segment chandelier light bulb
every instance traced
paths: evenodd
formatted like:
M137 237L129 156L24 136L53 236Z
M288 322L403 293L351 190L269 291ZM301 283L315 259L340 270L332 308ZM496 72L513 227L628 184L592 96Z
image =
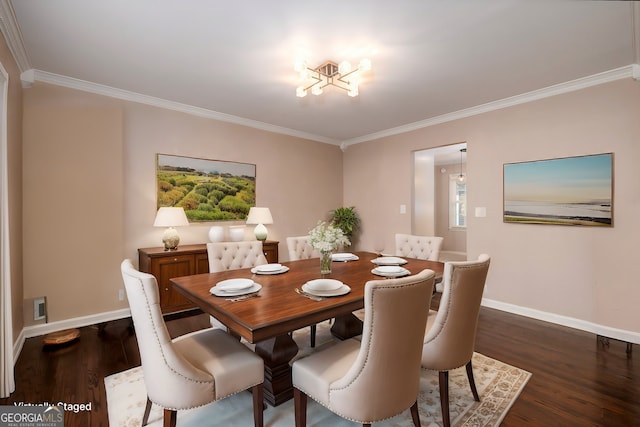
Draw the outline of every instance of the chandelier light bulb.
M358 96L359 93L357 84L350 84L349 87L347 94L351 97L355 97Z
M296 90L296 96L301 98L306 96L307 95L307 91L302 86L298 86Z
M312 87L311 91L313 95L319 95L323 93L323 91L322 87L318 84L317 84Z
M351 65L347 60L343 61L339 64L338 69L339 74L343 75L349 73L352 69Z

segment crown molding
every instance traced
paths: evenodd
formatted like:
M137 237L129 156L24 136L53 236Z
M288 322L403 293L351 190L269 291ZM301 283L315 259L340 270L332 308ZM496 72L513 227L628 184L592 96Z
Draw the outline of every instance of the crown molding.
M22 73L23 85L27 86L36 81L56 85L124 100L158 107L182 112L193 115L236 124L248 127L329 144L339 145L340 141L312 134L253 120L185 104L162 99L95 83L38 70L29 70Z
M22 35L18 26L13 8L9 0L0 0L0 30L4 36L11 52L21 73L31 68L29 64L28 56L24 47Z
M638 63L626 66L578 79L492 102L446 114L420 121L351 139L342 141L341 146L343 150L352 145L412 131L447 122L509 107L590 87L621 79L634 77L637 71Z

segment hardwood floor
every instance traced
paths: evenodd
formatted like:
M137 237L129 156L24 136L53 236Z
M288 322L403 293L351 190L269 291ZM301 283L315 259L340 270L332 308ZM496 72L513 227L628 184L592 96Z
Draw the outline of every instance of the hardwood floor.
M640 426L640 348L634 344L632 354L627 354L625 344L611 339L608 347L597 342L596 335L482 307L476 345L478 352L529 371L533 376L503 421L503 426ZM66 346L43 348L41 337L27 339L16 366L16 390L9 399L0 399L2 405L17 403L91 403L91 411L65 412L65 426L108 426L107 406L103 378L109 375L140 364L136 340L127 319L108 323L103 329L96 326L81 328L80 339ZM209 325L209 316L202 314L167 321L171 336L177 336Z

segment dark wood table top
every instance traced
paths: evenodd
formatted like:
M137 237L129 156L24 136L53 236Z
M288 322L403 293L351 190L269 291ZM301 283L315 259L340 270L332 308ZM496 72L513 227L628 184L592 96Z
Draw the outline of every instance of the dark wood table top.
M370 272L376 265L370 261L378 256L368 252L356 252L360 259L356 261L342 262L333 262L331 275L320 275L320 264L318 258L281 263L289 267L289 272L275 275L252 275L250 269L242 269L173 278L171 281L176 290L204 311L215 317L237 334L254 343L275 337L329 319L355 311L364 307L364 285L368 280L384 279ZM220 281L233 278L251 278L262 286L259 297L241 301L233 302L211 294L210 289ZM299 288L307 281L324 277L340 280L352 289L348 294L317 301L312 300L296 293L294 288ZM424 269L430 269L436 272L436 278L442 277L444 263L406 258L409 263L402 265L415 275Z

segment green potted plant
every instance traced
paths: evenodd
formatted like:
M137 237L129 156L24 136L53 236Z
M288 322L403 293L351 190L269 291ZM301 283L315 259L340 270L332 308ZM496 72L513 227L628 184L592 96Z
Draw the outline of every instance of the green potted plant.
M337 208L330 213L331 217L331 221L336 226L341 229L346 236L351 242L351 240L356 229L358 228L360 221L354 206L349 207L341 207Z

